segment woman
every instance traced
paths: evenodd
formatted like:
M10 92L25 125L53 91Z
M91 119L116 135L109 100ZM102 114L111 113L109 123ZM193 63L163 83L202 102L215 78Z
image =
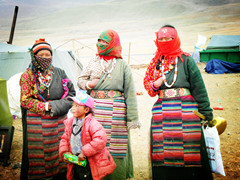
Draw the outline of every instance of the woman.
M133 177L133 171L132 156L130 146L129 129L139 127L136 94L131 70L128 64L122 59L121 50L122 50L118 34L112 30L106 30L100 34L97 44L98 53L94 59L90 61L78 80L78 86L82 89L88 91L95 100L95 118L100 122L101 122L106 131L108 137L107 146L117 165L117 167L113 173L105 177L104 179L116 179L121 180Z
M20 99L22 110L23 138L23 153L22 158L21 179L66 179L66 163L63 163L59 158L58 153L59 142L64 130L63 120L66 119L66 115L72 104L64 97L69 96L75 96L75 91L72 82L68 80L67 76L63 70L52 65L52 47L43 39L38 39L30 50L31 58L32 59L29 67L21 76L20 82L21 90L21 95Z
M151 147L152 175L153 179L212 179L212 175L207 156L203 134L201 130L201 125L200 118L195 115L193 111L198 111L204 115L208 121L211 121L213 116L207 92L200 72L194 60L188 54L183 52L180 47L180 40L176 30L173 26L167 25L161 28L156 34L156 39L155 43L157 47L156 53L149 65L146 72L144 80L144 86L148 93L152 97L158 95L158 99L153 106L152 111L151 138Z

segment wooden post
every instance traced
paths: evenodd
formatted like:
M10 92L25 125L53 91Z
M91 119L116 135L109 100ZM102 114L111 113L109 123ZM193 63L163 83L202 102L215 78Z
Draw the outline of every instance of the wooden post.
M75 52L75 47L74 40L75 42L74 38L72 41L73 49L73 54L75 62L76 78L77 82L78 80L78 71L77 60Z
M129 42L129 47L128 60L128 64L130 64L130 54L131 42Z
M12 44L14 34L17 17L18 11L18 6L15 6L15 10L13 19L10 35L8 43L7 41L8 44Z

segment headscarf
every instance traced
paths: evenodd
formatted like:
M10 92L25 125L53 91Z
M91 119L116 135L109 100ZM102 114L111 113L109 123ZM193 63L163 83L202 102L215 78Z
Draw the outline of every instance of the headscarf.
M154 57L151 61L147 69L144 80L144 84L145 88L149 90L148 92L151 96L155 96L158 92L152 91L152 85L154 81L163 76L162 70L164 69L165 74L172 70L171 69L170 66L174 65L177 63L175 61L177 57L181 59L182 62L183 60L181 57L182 54L189 56L190 54L183 52L180 47L181 44L180 39L177 32L175 28L165 26L165 27L160 28L160 30L154 34L156 34L156 39L155 43L157 47L157 50ZM158 39L165 37L169 37L173 38L172 40L168 41L159 42ZM164 66L164 68L162 67L160 66ZM164 61L161 60L163 59Z
M120 58L122 59L121 53L122 49L120 42L120 39L118 33L113 30L107 30L103 32L102 32L99 37L98 39L101 39L107 42L109 44L107 45L103 45L98 42L97 45L98 52L97 56L98 55L102 58L106 60L110 59L114 57L116 58Z
M52 49L50 45L44 40L46 39L38 39L40 40L36 40L34 45L29 49L30 51L31 58L32 60L29 68L33 71L34 75L34 81L35 81L38 92L43 93L47 87L48 89L50 85L52 80L51 73L53 69L52 61L52 57L48 58L44 58L37 56L37 53L42 50L49 50L52 56ZM39 95L41 100L42 99L45 103L45 99L40 95Z
M182 50L180 47L181 44L180 39L177 32L175 28L167 27L163 27L157 32L156 33L156 39L155 43L157 47L157 50L153 59L160 60L161 60L164 55L164 59L169 60L169 61L173 60L174 61L178 56L183 62L183 60L181 57L182 54L189 56L189 54L182 51ZM168 41L164 41L162 42L158 41L159 38L163 38L161 37L169 37L173 38L172 40Z

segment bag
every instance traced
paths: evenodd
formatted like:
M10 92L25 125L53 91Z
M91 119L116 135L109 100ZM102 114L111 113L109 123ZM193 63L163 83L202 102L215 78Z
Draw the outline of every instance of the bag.
M216 126L212 127L207 126L205 129L203 127L203 131L205 139L206 147L208 155L209 161L211 168L212 172L215 173L225 176L224 168L223 166L221 154L220 149L220 141L217 129L216 130Z

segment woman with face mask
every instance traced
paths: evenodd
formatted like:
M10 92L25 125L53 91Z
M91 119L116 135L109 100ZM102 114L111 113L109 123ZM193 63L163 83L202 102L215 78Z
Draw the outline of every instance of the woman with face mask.
M151 146L152 179L212 179L212 175L207 156L205 143L201 127L201 122L199 117L195 115L193 111L198 111L205 116L211 126L213 116L207 92L200 72L195 62L189 54L182 51L180 47L180 39L175 28L169 24L161 28L156 34L156 39L155 43L157 47L155 55L148 66L144 80L144 86L148 93L151 97L158 96L157 100L153 106L152 111L151 134L150 138Z
M78 86L82 89L88 91L90 95L95 99L94 106L95 106L94 111L95 117L104 127L108 137L107 146L116 163L117 167L113 173L103 179L122 180L133 177L133 171L132 156L130 146L129 128L139 128L136 94L131 70L127 62L122 59L121 52L122 48L120 43L120 39L117 33L113 30L106 30L100 34L97 44L97 48L98 52L95 58L91 60L82 73L78 80Z
M74 96L75 94L74 86L63 70L52 65L52 47L43 39L38 39L30 50L31 57L31 61L30 65L24 73L22 74L20 79L21 95L20 99L22 112L23 138L23 149L21 173L21 180L32 179L66 179L66 164L59 159L58 154L59 141L64 131L64 127L63 120L66 119L68 111L72 105L66 98L66 96Z

